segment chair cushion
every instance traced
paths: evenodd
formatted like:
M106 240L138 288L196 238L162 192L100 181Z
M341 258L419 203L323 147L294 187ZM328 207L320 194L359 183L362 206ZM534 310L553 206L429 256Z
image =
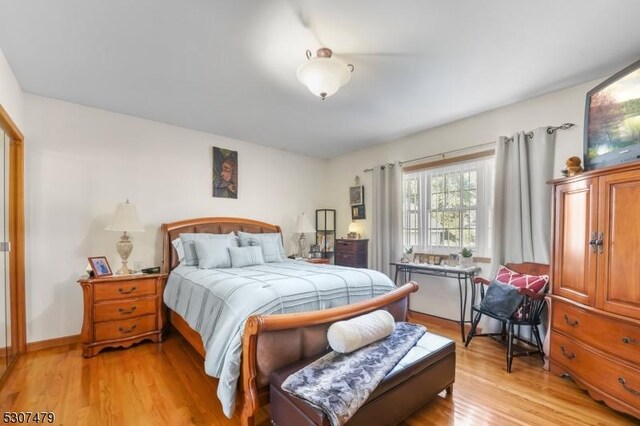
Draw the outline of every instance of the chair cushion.
M518 288L509 284L504 284L495 280L493 280L488 287L485 295L480 304L479 309L490 312L500 317L507 318L512 316L523 302L524 296L518 293Z
M497 272L495 279L498 283L507 284L519 288L526 288L534 292L539 293L545 289L549 280L549 275L529 275L520 273L513 271L502 265L501 265Z

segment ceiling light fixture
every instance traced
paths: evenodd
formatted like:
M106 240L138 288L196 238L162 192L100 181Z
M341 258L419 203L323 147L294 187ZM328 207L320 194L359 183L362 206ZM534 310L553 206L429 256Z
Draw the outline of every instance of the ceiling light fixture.
M323 99L334 94L344 85L350 80L354 67L352 64L346 64L332 56L332 51L327 48L319 48L316 53L316 57L312 58L312 52L307 49L306 54L308 61L300 65L297 71L297 78L302 83L315 95Z

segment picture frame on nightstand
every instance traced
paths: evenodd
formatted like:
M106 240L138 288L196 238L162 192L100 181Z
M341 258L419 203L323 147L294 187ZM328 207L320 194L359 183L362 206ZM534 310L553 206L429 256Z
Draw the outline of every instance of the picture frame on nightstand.
M93 272L94 277L99 278L112 276L113 274L107 259L105 256L98 256L94 257L88 257L89 263Z

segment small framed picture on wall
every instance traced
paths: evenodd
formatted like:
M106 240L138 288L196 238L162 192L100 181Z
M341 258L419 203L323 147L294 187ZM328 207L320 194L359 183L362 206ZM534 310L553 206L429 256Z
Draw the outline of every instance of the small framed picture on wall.
M356 206L363 205L364 203L364 189L363 185L355 185L357 186L352 186L349 188L350 204L352 206Z
M365 210L365 206L363 205L359 205L357 206L352 206L352 220L366 219Z

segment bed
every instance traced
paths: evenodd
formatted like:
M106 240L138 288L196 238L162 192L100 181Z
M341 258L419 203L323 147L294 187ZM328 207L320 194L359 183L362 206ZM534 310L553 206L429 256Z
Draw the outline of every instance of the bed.
M182 233L226 234L240 231L257 234L264 233L282 233L279 226L247 219L235 218L197 218L162 225L163 239L163 272L170 273L165 291L169 322L205 359L205 372L219 378L218 395L227 416L233 415L236 392L240 405L241 424L252 425L255 414L261 406L268 403L269 374L278 368L325 351L327 346L326 331L330 323L379 309L387 309L398 320L405 320L409 293L418 290L413 282L396 289L389 278L375 271L324 265L317 265L295 261L221 270L198 270L197 267L180 265L176 251L171 242Z

